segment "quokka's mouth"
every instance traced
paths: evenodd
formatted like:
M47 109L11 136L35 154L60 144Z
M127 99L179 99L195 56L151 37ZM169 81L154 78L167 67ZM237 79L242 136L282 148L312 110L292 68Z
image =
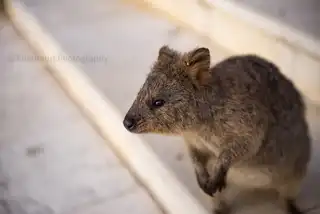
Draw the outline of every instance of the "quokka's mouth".
M135 126L134 129L131 130L132 133L139 134L149 133L150 131L148 129L148 125L147 127L146 123L142 122L138 122Z

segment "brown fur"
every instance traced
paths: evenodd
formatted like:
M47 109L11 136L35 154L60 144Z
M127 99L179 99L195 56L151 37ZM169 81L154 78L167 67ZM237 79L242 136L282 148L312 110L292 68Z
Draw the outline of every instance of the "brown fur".
M158 58L152 67L151 71L126 116L124 120L131 120L135 125L129 130L134 133L156 133L183 136L191 154L200 187L209 195L216 195L226 187L226 177L231 169L249 169L251 173L256 172L268 178L268 182L261 186L261 188L272 188L278 191L281 198L287 205L288 213L300 213L289 208L299 193L300 184L306 173L310 157L310 142L308 128L305 119L305 106L299 93L288 79L282 75L276 65L256 55L240 55L229 57L210 68L210 51L206 48L197 48L185 53L181 53L166 46L160 48ZM165 103L158 107L151 104L156 100L161 100ZM221 199L217 209L221 208L224 203Z

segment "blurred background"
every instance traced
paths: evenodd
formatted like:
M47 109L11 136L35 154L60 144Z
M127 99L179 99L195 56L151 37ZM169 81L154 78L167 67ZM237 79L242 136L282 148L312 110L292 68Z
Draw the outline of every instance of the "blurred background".
M306 116L308 120L313 140L314 152L309 174L303 189L300 203L302 207L309 208L320 204L320 188L316 185L320 175L320 2L316 0L268 0L183 0L178 1L162 0L34 0L0 0L2 11L0 15L0 205L0 214L120 214L124 213L139 214L151 214L166 213L151 192L138 181L108 145L108 140L102 138L47 70L47 61L67 61L81 68L94 84L116 107L123 117L131 105L162 45L166 44L181 51L186 51L197 46L207 46L211 51L213 64L227 56L238 53L258 53L276 62L282 70L297 86L305 98L308 110ZM211 205L210 200L198 188L191 163L182 140L178 138L153 135L141 136L175 177L206 209L210 210ZM17 31L9 16L19 16L15 11L15 5L23 4L27 10L56 42L68 56L51 56L46 58L38 56L22 34ZM240 208L238 213L264 213L277 212L271 199L263 199L253 208ZM10 8L11 14L6 14L3 4ZM313 209L312 214L320 213L320 209ZM255 196L248 201L255 201Z

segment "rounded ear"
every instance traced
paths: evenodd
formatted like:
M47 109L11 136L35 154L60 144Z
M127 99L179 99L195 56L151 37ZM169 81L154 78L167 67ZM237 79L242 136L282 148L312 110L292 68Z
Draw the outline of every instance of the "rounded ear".
M198 86L204 85L209 79L210 77L209 71L210 73L210 61L211 61L209 48L202 47L201 48L197 48L191 51L187 54L187 59L186 64L187 68L187 72L189 76L192 80L195 85Z
M158 55L158 59L170 59L174 57L174 52L171 48L170 49L168 45L163 45L159 50Z

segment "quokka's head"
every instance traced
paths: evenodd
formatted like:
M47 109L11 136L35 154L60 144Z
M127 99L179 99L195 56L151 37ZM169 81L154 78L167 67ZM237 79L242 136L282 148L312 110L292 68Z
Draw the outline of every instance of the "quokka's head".
M154 63L143 85L137 95L132 105L128 111L123 121L125 128L131 132L136 133L147 133L178 134L190 128L193 123L196 122L199 109L198 106L199 99L197 97L197 93L199 93L210 79L210 53L208 49L203 47L194 49L188 52L181 53L165 45L159 49L157 60Z

